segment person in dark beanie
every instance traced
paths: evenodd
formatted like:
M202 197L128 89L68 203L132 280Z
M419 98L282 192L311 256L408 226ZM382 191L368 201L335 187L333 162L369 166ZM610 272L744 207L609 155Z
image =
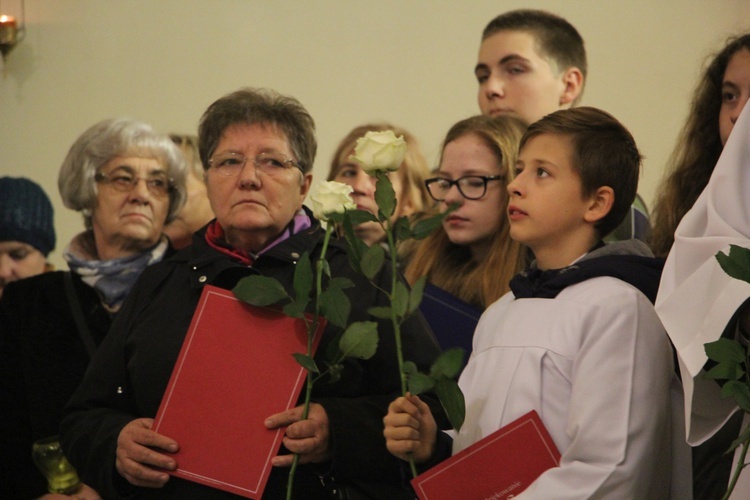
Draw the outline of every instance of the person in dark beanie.
M73 237L61 253L69 269L43 273L7 284L0 302L0 462L0 499L37 499L53 493L83 500L102 498L90 486L81 483L64 461L57 469L66 473L48 478L36 467L32 455L35 443L55 443L64 406L80 382L92 356L103 340L132 286L146 267L174 253L162 228L182 209L185 197L185 161L177 146L166 135L157 133L149 124L127 118L114 118L98 122L82 133L70 148L59 170L58 187L62 203L83 215L84 230ZM1 203L9 202L0 194Z
M1 177L0 182L0 298L6 283L42 273L52 268L45 258L55 248L56 238L53 222L53 208L47 195L39 185L27 178Z

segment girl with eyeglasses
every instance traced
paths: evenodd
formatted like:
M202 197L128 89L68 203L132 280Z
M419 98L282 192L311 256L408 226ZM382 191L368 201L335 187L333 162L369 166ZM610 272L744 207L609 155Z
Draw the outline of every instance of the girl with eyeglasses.
M477 116L457 122L448 132L444 140L439 169L425 183L432 198L438 202L438 209L444 212L452 206L456 207L444 220L441 228L419 243L412 251L405 269L405 277L412 284L421 276L427 274L429 282L479 309L483 310L509 290L508 284L511 278L523 268L524 254L521 245L510 239L506 210L508 199L506 187L514 172L518 144L526 127L520 119L504 116L498 117Z

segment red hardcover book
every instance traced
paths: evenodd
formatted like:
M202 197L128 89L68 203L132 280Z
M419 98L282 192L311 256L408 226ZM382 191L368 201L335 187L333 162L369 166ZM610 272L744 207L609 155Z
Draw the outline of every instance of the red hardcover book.
M272 468L270 459L278 453L285 429L267 430L263 424L267 416L295 407L308 372L293 359L292 353L307 353L307 330L304 320L288 317L276 310L252 306L240 301L230 291L206 285L203 292L155 419L154 430L177 441L181 449L173 455L179 466L172 475L251 498L260 498ZM313 343L317 347L324 325L320 324Z
M512 498L521 492L547 469L559 466L560 454L537 413L533 410L522 417L496 431L410 481L420 500L451 500L459 498L463 500L500 500Z

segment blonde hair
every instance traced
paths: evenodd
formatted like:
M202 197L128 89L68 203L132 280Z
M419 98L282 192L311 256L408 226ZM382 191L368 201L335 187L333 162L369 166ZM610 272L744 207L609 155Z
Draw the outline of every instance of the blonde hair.
M195 175L197 179L202 179L204 171L200 158L198 147L198 136L193 134L189 134L169 133L169 137L178 147L182 152L189 168Z
M424 183L425 179L429 176L430 170L415 137L403 128L387 123L371 123L355 127L339 144L333 155L327 180L334 180L339 170L349 152L354 149L358 138L362 137L369 131L381 131L392 130L396 136L402 136L407 144L407 152L403 162L398 171L402 186L402 193L401 206L409 205L414 213L418 213L428 209L434 205Z
M526 265L525 251L521 245L510 238L508 220L503 216L504 224L494 237L489 254L480 262L474 261L469 247L452 243L442 226L415 247L410 255L406 255L408 262L404 273L408 282L413 283L420 277L426 275L429 282L467 302L483 309L509 291L509 281ZM443 147L461 137L472 134L480 138L493 151L504 174L503 189L514 176L518 145L526 127L520 119L506 116L492 118L487 116L476 116L456 123L449 131L443 143ZM506 207L496 207L500 213L504 213Z

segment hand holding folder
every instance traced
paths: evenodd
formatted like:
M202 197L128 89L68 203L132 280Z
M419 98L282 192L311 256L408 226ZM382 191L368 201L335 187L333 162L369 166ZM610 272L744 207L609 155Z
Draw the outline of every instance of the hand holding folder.
M465 500L505 499L513 497L522 491L546 470L559 465L560 454L537 413L533 410L525 415L496 431L413 479L411 483L420 500L450 500L459 498Z
M292 353L307 353L307 329L304 320L291 318L275 310L252 306L240 301L229 291L206 285L155 419L154 430L177 441L181 449L173 455L178 465L172 475L252 498L260 498L272 467L271 459L278 453L284 433L284 428L267 429L265 423L267 417L295 406L307 373L293 358ZM316 347L322 333L323 323L315 336Z

